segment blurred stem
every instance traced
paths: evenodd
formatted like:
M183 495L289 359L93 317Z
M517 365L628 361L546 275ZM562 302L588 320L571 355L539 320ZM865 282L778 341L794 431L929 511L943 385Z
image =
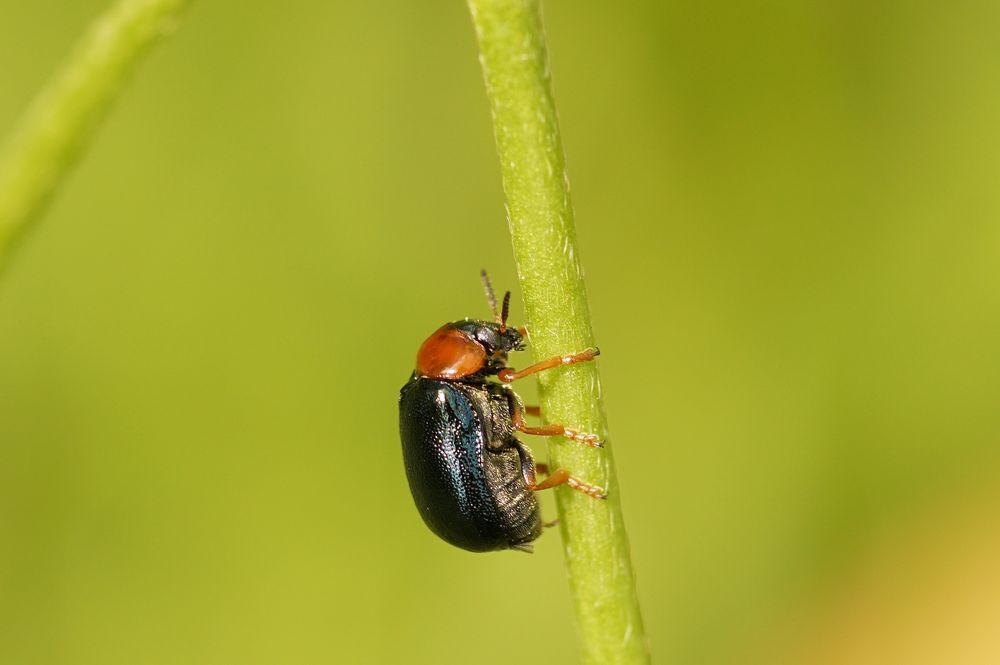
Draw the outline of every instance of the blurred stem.
M538 0L468 0L480 48L480 58L492 113L511 233L524 301L531 346L536 359L582 350L594 344L581 265L578 256L568 183L551 86ZM565 487L557 488L556 495L565 553L581 636L585 663L649 663L610 445L599 451L559 439L550 441L550 465L568 470L574 475L607 488L609 496L606 501L595 500ZM545 419L599 434L609 442L596 363L584 363L539 374L540 400Z
M189 0L121 0L91 25L68 59L35 99L0 156L0 273L7 265L17 241L40 215L57 187L87 144L127 77L150 45L174 26Z

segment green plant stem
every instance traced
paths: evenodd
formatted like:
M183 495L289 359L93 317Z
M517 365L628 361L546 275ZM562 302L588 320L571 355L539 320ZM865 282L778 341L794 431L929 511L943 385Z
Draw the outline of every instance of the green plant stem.
M551 87L540 8L538 0L468 0L479 44L481 62L491 107L512 239L525 306L530 343L536 360L582 350L594 344L581 264L578 256L568 182ZM608 489L608 500L599 501L562 486L556 494L565 554L582 642L582 650L586 663L648 663L649 659L619 499L619 491L610 446L594 451L571 441L550 440L550 464ZM547 420L597 433L610 445L596 363L583 363L538 374L541 406Z
M91 26L62 67L35 99L0 157L0 272L6 266L16 242L39 216L60 182L83 150L127 77L149 46L175 25L188 0L120 0Z

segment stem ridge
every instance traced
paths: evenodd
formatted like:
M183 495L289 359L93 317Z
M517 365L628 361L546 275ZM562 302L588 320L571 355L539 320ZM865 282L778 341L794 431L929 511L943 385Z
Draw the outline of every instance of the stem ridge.
M526 323L535 360L595 347L576 236L569 184L552 91L539 0L468 0L480 51L480 60L491 109L515 260L525 303ZM587 362L539 373L540 402L547 422L558 422L596 434L606 443L603 449L586 448L560 439L549 439L550 467L566 469L583 480L607 488L609 499L600 502L567 488L556 488L556 499L567 567L585 663L645 664L649 659L622 513L597 363Z

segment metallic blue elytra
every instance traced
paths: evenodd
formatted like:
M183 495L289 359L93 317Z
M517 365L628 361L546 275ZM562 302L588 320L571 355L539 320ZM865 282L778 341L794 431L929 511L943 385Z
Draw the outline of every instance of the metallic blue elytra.
M506 386L475 379L458 382L438 380L414 374L400 392L400 429L406 473L415 503L424 521L432 531L447 542L469 551L480 552L512 548L531 551L530 543L540 535L542 526L537 500L525 481L534 465L530 451L513 436L512 413L520 406L518 397Z

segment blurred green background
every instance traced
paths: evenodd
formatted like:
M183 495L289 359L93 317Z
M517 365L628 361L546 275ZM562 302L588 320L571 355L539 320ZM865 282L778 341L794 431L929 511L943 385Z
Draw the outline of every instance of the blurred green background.
M378 2L195 2L176 34L154 49L0 286L0 663L446 663L573 662L578 654L557 534L544 535L535 553L465 554L433 538L411 505L399 452L396 400L420 342L443 321L488 313L476 272L486 266L500 289L516 284L487 106L464 2ZM1000 586L992 566L965 566L963 552L1000 552L1000 416L1000 187L999 5L969 2L548 2L545 6L554 75L627 518L650 643L658 663L867 662L860 653L833 658L821 635L855 646L857 629L873 632L874 662L918 662L927 635L958 639L940 619L1000 622ZM105 0L0 0L0 127L8 130ZM998 662L1000 637L977 632L990 659L951 655L935 662ZM926 586L937 571L954 569L971 590L956 581ZM893 639L915 645L913 657L890 651ZM926 614L897 613L922 601Z

